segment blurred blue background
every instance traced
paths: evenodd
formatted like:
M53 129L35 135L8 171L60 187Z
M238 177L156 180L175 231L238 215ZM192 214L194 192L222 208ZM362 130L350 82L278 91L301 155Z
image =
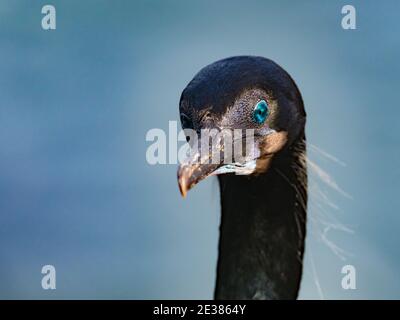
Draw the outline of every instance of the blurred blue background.
M149 165L146 161L146 132L153 127L167 130L169 120L178 120L178 103L181 91L200 68L218 59L241 54L261 55L275 60L293 76L303 95L308 115L307 140L345 162L345 167L310 152L310 157L328 172L351 197L345 197L333 190L327 191L335 206L328 207L329 215L355 231L351 234L331 227L328 233L329 240L347 252L344 256L336 254L318 235L318 228L312 223L321 216L311 205L304 274L300 295L302 299L400 298L400 252L398 248L400 227L400 159L399 108L398 101L400 62L399 21L400 5L398 1L350 1L357 11L357 30L341 29L341 9L348 1L153 1L51 1L57 12L57 30L45 32L41 27L41 7L49 2L8 0L0 2L0 298L46 299L87 298L157 299L161 298L212 299L215 277L219 216L218 182L212 179L202 182L183 201L177 189L176 165ZM47 264L55 265L57 272L57 290L43 290L41 268ZM353 264L357 271L357 290L343 290L341 268L347 264Z

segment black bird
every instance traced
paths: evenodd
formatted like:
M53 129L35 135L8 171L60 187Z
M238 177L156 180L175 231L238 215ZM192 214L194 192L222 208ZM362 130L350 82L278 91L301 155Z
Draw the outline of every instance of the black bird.
M197 183L208 176L218 174L221 202L221 216L219 250L215 299L297 299L302 272L302 264L304 249L307 202L307 179L305 129L306 115L301 95L294 81L289 74L273 61L262 57L248 56L238 56L221 60L206 66L189 83L182 93L180 101L180 115L183 129L192 129L199 134L202 129L254 129L254 142L253 149L257 151L255 161L245 160L241 162L223 163L223 156L220 163L208 164L204 162L195 161L199 154L193 153L190 159L181 164L178 170L178 183L183 196ZM216 142L209 149L209 159L215 150L223 151L220 142Z

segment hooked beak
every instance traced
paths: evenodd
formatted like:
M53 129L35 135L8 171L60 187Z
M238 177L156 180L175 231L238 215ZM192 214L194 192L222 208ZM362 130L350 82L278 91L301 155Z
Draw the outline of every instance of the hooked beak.
M239 157L230 150L226 149L223 138L218 139L207 148L208 152L192 152L179 167L177 175L179 188L182 196L185 197L189 190L202 180L210 176L230 173L234 173L238 175L248 175L259 172L264 172L268 169L274 154L283 148L287 141L287 132L284 131L278 132L271 130L264 135L255 137L250 144L247 139L245 149L243 149L243 144L241 150L245 150L245 156L240 153ZM234 150L236 144L232 143ZM201 145L201 138L198 144ZM244 140L240 139L241 144Z
M199 182L212 174L216 170L218 166L214 164L205 164L203 165L191 165L193 166L185 165L181 165L178 170L178 183L180 192L183 197L185 197L188 191L195 185Z
M195 185L202 180L211 175L219 168L223 165L224 156L223 145L220 140L208 147L208 152L200 152L192 149L190 154L179 166L177 175L179 188L182 196L185 197L188 191ZM201 145L201 140L200 139L198 145L202 146Z

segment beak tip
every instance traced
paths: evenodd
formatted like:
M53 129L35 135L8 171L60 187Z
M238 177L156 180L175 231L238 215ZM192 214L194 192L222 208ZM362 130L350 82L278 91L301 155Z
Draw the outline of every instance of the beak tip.
M179 189L182 197L185 198L187 193L187 191L184 187L183 189L180 183L179 185Z
M185 198L188 190L187 186L186 181L182 176L178 174L178 182L179 190L181 194L182 197Z

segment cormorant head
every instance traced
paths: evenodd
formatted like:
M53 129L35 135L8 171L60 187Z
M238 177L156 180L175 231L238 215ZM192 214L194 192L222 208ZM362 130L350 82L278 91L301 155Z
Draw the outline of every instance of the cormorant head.
M180 116L183 129L194 134L188 134L188 142L193 145L194 140L198 151L192 153L180 166L178 170L178 181L181 193L184 197L188 190L201 180L211 175L231 173L246 175L254 175L267 171L271 164L273 158L288 151L295 141L303 136L306 115L300 93L291 77L279 66L267 58L248 56L239 56L221 60L207 66L200 71L187 86L182 93L180 101ZM239 157L235 151L238 141L242 148ZM208 132L208 141L204 144L204 132ZM231 132L230 139L227 139L227 132ZM229 156L227 158L227 149L231 150ZM242 133L236 136L235 130ZM217 135L222 132L226 133Z

